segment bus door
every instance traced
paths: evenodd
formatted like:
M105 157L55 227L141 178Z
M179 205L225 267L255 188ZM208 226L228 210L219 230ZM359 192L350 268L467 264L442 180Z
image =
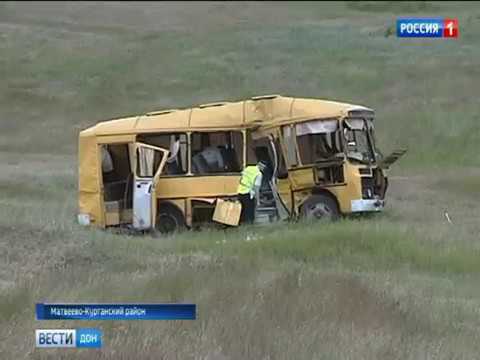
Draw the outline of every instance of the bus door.
M134 162L133 167L134 171L133 192L133 228L140 230L145 230L155 227L157 204L155 191L156 185L164 167L169 151L162 148L137 142L133 144L134 154L133 158Z

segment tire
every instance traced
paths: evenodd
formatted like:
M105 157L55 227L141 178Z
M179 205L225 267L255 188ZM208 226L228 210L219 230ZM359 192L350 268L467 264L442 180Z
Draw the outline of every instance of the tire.
M332 197L327 195L321 194L317 194L309 197L301 207L301 217L304 219L309 220L336 221L340 216L340 212L336 200Z
M160 203L158 207L155 230L162 234L169 234L181 231L185 229L186 227L185 219L183 214L175 205L167 203Z

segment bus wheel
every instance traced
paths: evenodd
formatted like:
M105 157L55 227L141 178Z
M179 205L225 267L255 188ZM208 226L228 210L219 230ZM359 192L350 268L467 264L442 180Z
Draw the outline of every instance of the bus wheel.
M185 228L185 219L183 213L174 205L166 203L160 203L158 207L156 222L156 230L162 234L168 234L180 231Z
M309 220L322 220L333 221L339 219L339 211L338 206L335 200L331 197L326 195L320 194L316 194L307 199L302 206L301 211L302 218Z

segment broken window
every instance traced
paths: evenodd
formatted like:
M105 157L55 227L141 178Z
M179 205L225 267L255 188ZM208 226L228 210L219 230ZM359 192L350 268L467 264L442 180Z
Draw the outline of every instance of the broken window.
M351 159L364 163L368 163L374 161L374 155L368 132L373 126L370 121L367 122L363 119L346 119L344 123L344 133L346 145L347 156Z
M312 164L318 161L333 158L338 154L342 153L342 148L341 135L339 129L337 120L317 120L298 124L296 125L297 139L301 162L305 165Z
M170 133L166 134L140 135L137 141L166 149L169 149L168 157L163 171L161 176L178 175L182 175L187 173L187 135L184 133Z
M191 137L191 150L192 156L191 169L193 174L207 174L230 173L240 173L243 167L243 136L242 132L236 131L224 131L226 132L193 133Z
M247 145L248 164L255 164L260 161L263 161L268 165L263 178L265 181L269 181L273 175L276 165L277 177L282 179L288 177L288 175L285 158L281 147L279 139L275 139L272 144L268 138L264 137L253 140L250 132L247 132Z
M251 131L247 131L247 150L248 164L252 165L256 164L260 161L264 161L264 162L273 164L274 160L273 153L271 149L270 140L266 137L264 137L253 140L251 136Z
M104 194L104 200L106 205L115 202L117 207L121 209L132 209L132 181L133 179L130 166L130 162L128 144L109 144L101 146L102 156L102 175Z
M265 137L253 140L251 136L251 131L247 131L247 165L254 165L261 161L265 162L267 166L263 178L264 182L268 181L271 177L273 173L275 161L274 153L272 151L269 139Z

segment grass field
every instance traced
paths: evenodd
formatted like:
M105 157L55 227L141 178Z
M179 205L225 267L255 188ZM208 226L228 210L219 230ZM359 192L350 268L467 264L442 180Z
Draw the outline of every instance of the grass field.
M480 157L479 152L480 132L477 101L480 75L480 3L390 2L172 3L24 3L4 2L0 4L0 300L0 359L46 358L115 359L471 359L480 358L480 238ZM129 236L78 227L75 221L77 206L77 132L101 120L153 110L224 100L233 100L266 93L327 98L367 105L377 110L377 140L384 154L399 146L408 146L408 154L393 167L386 211L372 218L346 219L334 224L288 224L250 229L190 232L167 238ZM191 322L35 322L34 303L43 301L60 302L196 302L199 320ZM104 349L69 351L34 349L34 328L99 326L104 332ZM396 39L395 19L400 16L457 16L461 35L456 41ZM257 239L246 242L246 231L254 231Z

